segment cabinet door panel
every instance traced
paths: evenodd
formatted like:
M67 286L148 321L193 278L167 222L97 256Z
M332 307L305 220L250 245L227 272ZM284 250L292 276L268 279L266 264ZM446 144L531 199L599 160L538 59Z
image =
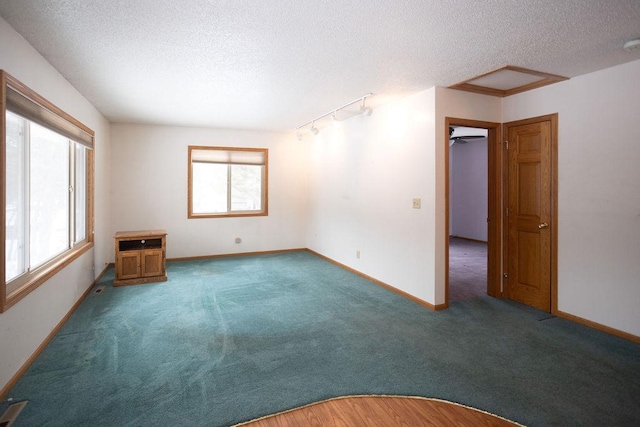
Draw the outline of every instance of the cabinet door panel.
M116 280L123 280L135 278L140 277L140 253L137 251L128 253L123 252L118 255L116 274Z
M163 250L147 250L141 252L142 256L142 277L160 276L164 275L164 267Z

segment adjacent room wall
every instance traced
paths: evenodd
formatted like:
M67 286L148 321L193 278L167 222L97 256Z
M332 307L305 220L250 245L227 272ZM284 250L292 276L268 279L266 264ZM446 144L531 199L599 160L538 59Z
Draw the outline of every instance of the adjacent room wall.
M504 99L504 122L559 112L558 173L558 307L561 311L636 335L640 336L640 142L638 135L638 124L640 120L640 61L635 61Z
M147 229L163 229L167 231L167 258L174 258L302 248L307 247L304 240L307 214L307 191L306 178L307 148L290 133L248 131L145 125L113 124L112 129L112 219L111 232ZM260 217L187 219L188 145L269 148L269 215ZM243 243L235 244L235 237L241 238Z
M95 142L95 246L15 305L0 315L0 340L2 351L0 359L0 389L5 386L85 291L107 261L107 254L111 246L108 236L109 216L109 122L17 33L0 17L0 68L4 70L95 131L96 135Z
M465 144L455 144L450 147L450 157L451 161L450 172L450 199L451 203L450 214L451 235L487 242L488 191L488 159L487 138L470 140Z

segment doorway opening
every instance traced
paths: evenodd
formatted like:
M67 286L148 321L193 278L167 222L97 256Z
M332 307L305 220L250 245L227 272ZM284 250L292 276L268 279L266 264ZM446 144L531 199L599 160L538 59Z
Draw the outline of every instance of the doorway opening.
M488 131L484 129L452 125L449 129L449 163L450 167L449 194L449 298L450 302L486 295L487 289L488 181L488 154L487 139Z
M459 300L481 295L502 296L500 276L501 266L501 194L502 166L500 158L501 124L497 123L446 117L445 124L447 130L446 167L446 198L445 299L446 307L452 301Z

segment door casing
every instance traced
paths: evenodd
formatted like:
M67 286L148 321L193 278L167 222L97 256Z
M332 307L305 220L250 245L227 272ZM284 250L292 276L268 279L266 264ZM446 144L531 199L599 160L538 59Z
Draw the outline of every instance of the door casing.
M500 153L500 146L502 139L502 123L489 122L459 118L445 117L445 133L446 137L445 162L445 206L446 212L445 219L445 307L449 307L449 238L450 216L450 202L449 185L450 181L449 158L449 126L460 126L487 129L488 153L488 244L487 260L488 264L487 275L487 293L491 296L502 297L501 280L501 261L502 257L501 236L502 230L501 205L502 165Z

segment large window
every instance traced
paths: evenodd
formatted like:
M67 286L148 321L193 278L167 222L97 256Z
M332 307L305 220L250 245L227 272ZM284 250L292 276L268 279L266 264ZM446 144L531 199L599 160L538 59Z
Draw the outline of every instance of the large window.
M4 131L2 135L3 189L4 194L2 263L4 275L0 289L0 311L5 310L38 286L90 247L92 242L91 221L91 183L93 132L5 73L0 71L4 90L1 118Z
M228 217L233 216L251 216L268 215L267 188L268 149L189 146L188 218Z

